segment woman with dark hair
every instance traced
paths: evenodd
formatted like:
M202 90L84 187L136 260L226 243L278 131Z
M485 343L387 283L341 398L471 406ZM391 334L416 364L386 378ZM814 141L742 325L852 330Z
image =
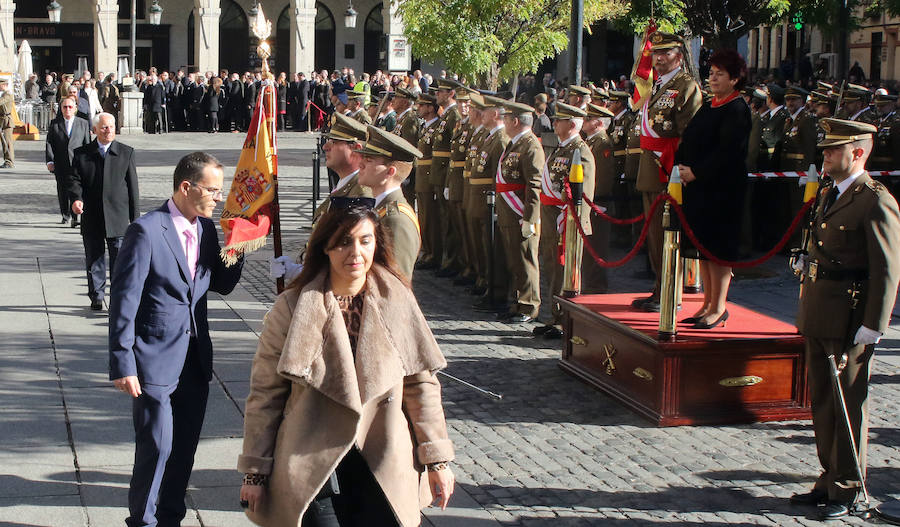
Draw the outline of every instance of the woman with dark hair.
M339 208L333 205L311 234L302 271L267 314L252 368L250 392L246 402L243 452L238 461L238 469L245 474L240 497L250 519L263 526L418 526L421 509L436 499L443 509L453 491L454 477L448 463L453 459L453 447L448 437L436 372L447 365L406 281L395 267L391 246L371 207Z
M219 129L218 112L224 106L225 98L224 91L222 87L223 82L221 78L214 76L210 82L210 86L207 92L205 101L206 105L206 110L208 114L209 124L208 133L218 133Z
M735 50L726 49L715 52L710 58L709 86L713 98L704 104L686 127L675 158L684 186L684 210L688 223L701 244L719 259L732 261L738 259L742 214L747 176L746 161L751 122L750 109L739 93L746 81L747 69L745 61ZM732 275L730 267L718 264L701 256L701 276L704 294L703 306L692 316L682 321L698 329L710 329L725 323L728 317L726 301Z
M288 91L287 77L285 72L281 72L278 76L275 85L276 92L277 126L277 131L284 131L286 125L285 121L287 108L287 89Z

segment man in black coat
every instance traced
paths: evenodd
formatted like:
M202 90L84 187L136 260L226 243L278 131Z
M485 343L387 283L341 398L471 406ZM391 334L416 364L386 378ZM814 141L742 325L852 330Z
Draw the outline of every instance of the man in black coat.
M254 108L257 102L258 85L253 76L248 74L245 85L244 114L245 123L248 127L253 115Z
M191 89L191 101L190 105L191 127L191 131L201 131L206 129L206 124L204 104L204 100L207 88L204 77L198 74L196 77L196 82Z
M147 132L151 134L160 133L166 130L163 121L163 112L165 108L166 95L164 86L159 80L155 74L151 74L146 88L145 95L146 109L149 113L147 120Z
M72 216L71 203L69 199L68 191L72 168L72 160L75 149L90 143L90 126L87 120L76 116L77 104L75 99L68 97L63 99L60 105L60 113L50 124L48 128L45 151L45 160L49 171L54 174L57 185L57 196L63 224L70 221L73 228L78 225L77 216Z
M69 189L73 213L82 215L81 230L85 251L88 291L92 310L101 311L105 294L107 267L105 261L105 249L109 249L110 271L114 270L116 258L127 226L139 216L139 200L138 183L133 148L115 141L115 118L110 113L100 113L97 118L94 129L97 139L74 151Z
M227 95L228 119L223 124L225 127L226 131L236 131L244 129L243 121L245 85L240 79L238 73L234 72L232 77Z
M310 95L310 84L304 73L300 72L297 76L297 83L294 115L292 115L293 127L295 131L308 131L308 107Z

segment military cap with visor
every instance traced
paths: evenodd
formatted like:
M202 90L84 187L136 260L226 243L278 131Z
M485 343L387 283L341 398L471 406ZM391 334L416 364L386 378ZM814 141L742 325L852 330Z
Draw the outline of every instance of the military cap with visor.
M434 95L429 94L422 92L424 93L419 94L417 100L416 98L416 103L421 104L429 104L437 106L437 101Z
M367 128L367 137L363 149L359 152L363 155L381 157L394 161L412 162L417 158L423 157L423 153L410 143L398 135L386 131L371 125Z
M600 106L592 104L588 104L586 110L586 117L590 119L608 117L614 117L615 115L612 111L605 107Z
M567 120L587 117L586 116L586 112L580 108L557 102L555 114L551 118L555 120Z
M466 88L462 84L455 80L451 78L439 78L437 81L437 90L461 90Z
M868 89L863 86L849 83L843 93L843 101L867 101L872 94Z
M887 104L894 103L898 101L898 96L885 93L877 93L874 98L874 102L876 105L881 104Z
M581 96L588 96L592 94L591 89L589 88L577 85L569 85L568 89L570 94L575 94Z
M809 95L808 91L798 86L791 86L785 89L785 98L798 98L805 99Z
M500 114L506 113L506 109L504 104L509 102L504 99L495 96L489 95L484 95L484 109L497 109Z
M846 144L863 139L870 138L879 131L876 126L867 123L831 118L823 118L820 122L821 127L825 132L824 140L816 145L820 148L824 148Z
M506 109L505 113L515 117L525 114L529 114L534 113L534 108L526 104L513 101L503 101L502 106Z
M632 96L628 93L623 91L614 90L610 90L607 92L610 100L627 101Z
M331 128L326 137L328 139L351 142L362 142L366 140L366 129L365 125L356 120L339 113L334 113Z
M673 34L660 31L657 31L650 35L651 51L663 51L675 48L680 48L684 45L684 41L680 36Z

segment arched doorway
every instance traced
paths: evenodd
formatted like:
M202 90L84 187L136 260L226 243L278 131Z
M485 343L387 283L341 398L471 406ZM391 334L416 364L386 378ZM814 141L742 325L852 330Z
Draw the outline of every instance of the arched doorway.
M318 71L325 69L330 71L334 70L336 61L335 48L336 31L335 20L330 10L322 3L316 1L315 38L315 61L314 68Z
M259 61L255 53L255 48L251 51L250 44L249 27L247 17L242 8L233 0L221 0L221 12L219 20L219 69L242 72L248 70L248 61L251 66L259 66ZM195 62L195 41L194 37L195 27L194 10L189 16L187 25L188 41L188 61ZM190 68L196 70L197 66L192 64Z
M282 11L277 20L275 35L275 40L272 46L272 51L275 63L276 77L281 72L288 72L288 81L292 80L290 74L295 72L289 72L290 64L290 43L291 39L290 28L290 5L288 5Z
M382 70L386 69L385 59L386 43L386 39L384 32L383 16L382 14L383 4L379 3L369 13L365 21L364 30L364 71L371 74L380 69Z

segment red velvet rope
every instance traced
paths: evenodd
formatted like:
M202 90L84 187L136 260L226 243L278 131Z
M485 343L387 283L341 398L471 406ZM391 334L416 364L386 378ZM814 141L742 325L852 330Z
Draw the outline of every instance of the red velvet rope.
M633 218L623 219L616 218L608 215L598 206L584 196L583 201L588 204L594 212L596 214L606 221L618 225L628 225L640 222L644 219L644 215L642 214Z
M327 113L327 112L319 107L315 104L308 100L306 108L308 109L311 106L315 107L317 109L321 112L323 113Z

